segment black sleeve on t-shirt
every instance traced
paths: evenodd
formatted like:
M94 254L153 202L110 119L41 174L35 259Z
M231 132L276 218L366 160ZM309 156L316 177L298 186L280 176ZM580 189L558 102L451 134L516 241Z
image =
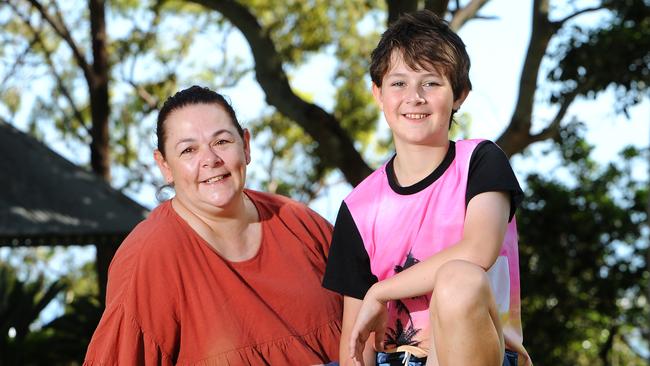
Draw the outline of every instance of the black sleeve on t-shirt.
M362 299L370 287L379 280L371 273L370 261L360 234L344 201L339 210L335 224L323 282L323 287L347 296Z
M523 193L518 182L507 157L503 151L494 143L490 141L482 141L476 148L472 154L470 161L468 176L468 184L466 194L466 206L474 196L481 193L493 191L503 191L510 193L510 213L509 220L510 222L523 198Z

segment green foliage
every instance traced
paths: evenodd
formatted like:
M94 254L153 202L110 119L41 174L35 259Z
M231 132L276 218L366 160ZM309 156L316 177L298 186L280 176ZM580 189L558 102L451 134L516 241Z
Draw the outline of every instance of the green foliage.
M602 167L590 158L591 147L584 141L582 129L578 123L572 123L563 131L560 146L562 155L561 168L567 169L575 179L574 185L535 174L526 177L527 197L518 215L520 236L520 251L522 286L522 308L525 342L537 364L546 365L606 365L613 356L614 345L620 347L632 328L641 329L649 316L639 278L647 275L644 256L648 234L641 234L646 226L645 200L647 196L647 185L632 178L631 165L637 156L629 148L624 152L622 163ZM636 356L630 365L642 363L640 357Z
M561 48L557 56L560 61L556 69L552 71L550 78L555 81L565 82L564 92L554 97L561 99L565 93L576 91L593 98L600 92L610 87L614 88L617 95L617 108L625 112L631 106L639 103L643 98L648 96L648 88L650 84L650 3L646 0L605 0L604 5L611 10L612 20L605 22L595 29L587 30L575 25L569 42Z
M327 169L321 164L313 152L316 146L315 142L290 120L278 113L274 113L251 123L250 127L252 135L257 136L257 142L263 145L267 153L265 157L253 155L252 159L258 161L258 165L262 165L266 174L262 176L251 173L253 179L262 183L262 188L266 191L296 198L304 202L308 202L314 199L318 191L323 188Z
M379 112L373 100L367 70L369 66L370 54L379 37L378 33L370 32L365 35L361 32L358 25L352 26L357 20L368 16L367 9L356 7L351 3L336 19L338 29L346 31L338 33L338 40L336 52L336 57L339 61L335 76L335 84L337 88L335 99L336 103L334 115L341 124L350 134L352 138L360 144L359 148L363 152L374 141Z
M519 213L520 229L525 341L538 365L594 365L618 362L634 366L640 359L629 345L635 331L647 326L648 310L641 286L647 286L650 276L643 267L645 204L649 198L647 187L631 177L631 164L648 154L629 148L622 153L620 163L602 166L589 157L592 149L583 139L582 132L571 123L559 138L564 168L575 178L571 184L536 174L527 177L527 201ZM163 100L182 86L201 83L220 89L237 85L243 77L251 75L255 66L231 49L237 30L219 14L187 1L162 1L112 0L107 3L108 44L111 72L111 159L124 176L118 184L135 190L143 183L153 184L155 168L151 161L155 113ZM378 110L373 104L367 72L369 54L385 24L385 1L340 0L241 0L273 41L289 78L312 56L322 52L336 59L334 104L329 110L370 162L373 155L385 157L391 147L390 140L378 136ZM89 144L90 105L86 80L70 49L26 1L0 2L0 102L11 119L21 107L29 110L28 125L32 134L63 140L75 151ZM608 88L616 88L622 111L647 96L650 58L650 26L647 0L603 0L612 15L594 29L586 29L577 22L567 31L569 40L552 56L560 61L549 77L563 86L552 102L561 100L574 91L591 97ZM265 155L252 157L263 173L250 177L263 188L308 202L327 187L334 167L324 166L319 158L325 151L294 122L269 107L252 125L254 145L263 147ZM22 336L27 363L79 362L99 314L91 264L78 273L56 283L68 285L63 302L66 314L39 330ZM82 54L90 58L88 10L75 2L49 1L46 9L53 11L58 6ZM47 290L42 283L40 292L24 284L22 295L32 298L31 312L24 313L24 324L34 313ZM465 137L472 117L463 113L452 128L452 135ZM39 95L33 105L25 107L29 93ZM57 359L56 350L65 350L69 360ZM298 89L294 92L307 102L312 98ZM80 165L89 160L77 153ZM7 347L18 347L14 338ZM0 357L11 354L0 350Z
M97 275L92 261L79 264L74 252L61 247L52 248L41 247L37 248L4 248L0 254L0 335L0 365L80 365L93 332L99 321L103 307L98 298ZM44 307L54 304L63 309L63 314L46 324L42 324L45 320L41 313ZM63 276L56 273L62 270L58 266L68 269Z
M18 279L16 272L13 268L0 262L0 364L6 365L23 364L24 360L28 353L28 345L27 338L30 331L29 327L35 322L41 312L66 286L60 281L55 281L48 285L42 275L32 282L26 282Z
M63 364L82 364L88 345L102 314L103 307L95 296L76 296L73 301L67 305L64 314L47 324L40 330L31 334L29 340L29 346L40 351L27 356L27 363L46 365Z
M303 62L308 54L320 50L332 41L334 31L332 18L337 16L339 8L347 5L345 1L313 0L308 1L294 0L288 1L266 0L247 0L241 2L250 8L263 28L273 39L277 50L287 64L299 64Z

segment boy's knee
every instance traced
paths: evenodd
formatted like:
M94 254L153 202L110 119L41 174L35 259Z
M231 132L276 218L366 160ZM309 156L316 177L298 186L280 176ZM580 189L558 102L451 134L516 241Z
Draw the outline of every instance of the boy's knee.
M468 311L489 304L491 291L488 277L484 270L479 266L469 262L460 260L455 260L446 263L438 269L434 290L432 296L432 304L434 304L439 315L443 314L452 315L457 312L460 316L466 315Z

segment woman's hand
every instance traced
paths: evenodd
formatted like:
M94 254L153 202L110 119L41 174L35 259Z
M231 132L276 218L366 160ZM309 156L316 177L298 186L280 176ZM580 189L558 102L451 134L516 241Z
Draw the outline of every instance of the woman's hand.
M375 345L375 351L383 351L383 343L388 314L385 302L378 300L374 294L372 287L365 296L358 313L350 335L349 350L355 365L364 365L363 354L365 345L371 333L374 333Z

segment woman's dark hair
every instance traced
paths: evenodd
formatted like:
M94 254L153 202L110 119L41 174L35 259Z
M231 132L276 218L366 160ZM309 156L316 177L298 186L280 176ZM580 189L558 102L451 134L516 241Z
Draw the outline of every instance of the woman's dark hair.
M371 55L370 75L373 83L380 88L384 76L389 69L394 52L399 51L407 65L414 70L432 67L436 71L441 72L450 80L455 101L466 91L470 91L472 87L469 77L470 61L463 42L459 36L450 29L447 23L432 12L427 10L421 10L416 12L403 14L383 33L377 46Z
M229 115L240 136L244 137L244 131L236 117L235 111L227 100L220 94L208 88L194 85L186 89L179 91L175 94L167 99L160 110L158 115L156 128L157 142L157 149L165 156L164 144L166 135L165 122L171 113L176 110L189 105L204 104L215 104L221 106Z

